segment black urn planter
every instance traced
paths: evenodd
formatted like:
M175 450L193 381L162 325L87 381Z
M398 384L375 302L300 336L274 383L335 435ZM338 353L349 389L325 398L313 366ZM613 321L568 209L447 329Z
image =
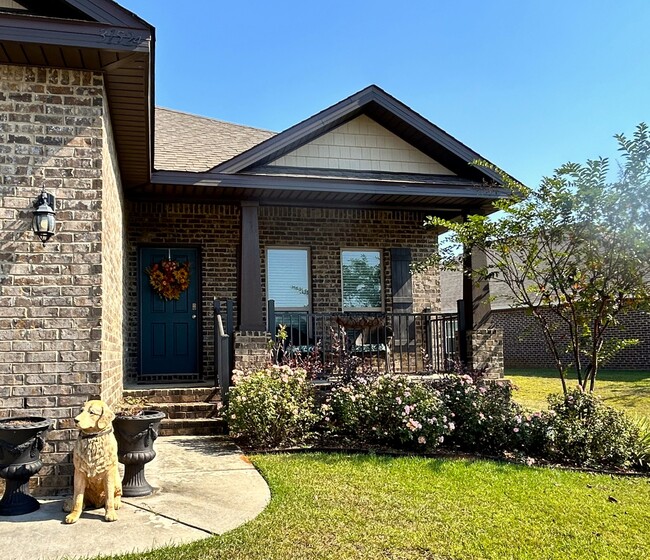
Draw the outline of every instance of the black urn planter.
M4 494L0 500L0 516L23 515L37 510L41 507L39 503L29 492L29 479L41 469L43 464L40 458L40 452L43 448L45 432L50 428L52 421L42 417L16 417L0 419L0 477L6 481Z
M137 497L146 496L152 493L153 489L146 480L144 470L146 464L154 459L156 455L153 445L158 436L158 430L160 423L165 416L164 412L152 410L144 410L135 415L129 415L118 412L113 422L114 430L118 445L118 459L125 467L124 476L122 482L122 496L127 497Z

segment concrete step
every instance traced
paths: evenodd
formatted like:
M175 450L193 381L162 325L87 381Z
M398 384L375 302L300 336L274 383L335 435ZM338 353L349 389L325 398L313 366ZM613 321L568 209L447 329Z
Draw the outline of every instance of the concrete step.
M223 420L206 418L200 419L173 419L167 418L162 421L159 432L160 436L199 435L222 435L227 433L227 425Z

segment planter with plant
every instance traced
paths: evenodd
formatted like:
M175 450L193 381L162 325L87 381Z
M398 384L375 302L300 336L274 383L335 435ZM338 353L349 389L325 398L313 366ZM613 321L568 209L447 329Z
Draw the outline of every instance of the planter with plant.
M157 438L160 422L165 418L165 412L148 409L146 399L141 399L126 397L118 406L115 418L113 422L114 430L118 445L118 461L124 465L124 475L122 483L122 495L126 497L138 497L150 495L154 490L145 478L145 465L155 458L154 442Z
M51 425L51 421L43 417L17 417L0 419L0 477L6 480L6 484L4 494L0 500L0 516L20 515L30 513L40 508L40 504L29 492L29 479L41 469L43 464L40 458L40 453L44 445L44 435Z

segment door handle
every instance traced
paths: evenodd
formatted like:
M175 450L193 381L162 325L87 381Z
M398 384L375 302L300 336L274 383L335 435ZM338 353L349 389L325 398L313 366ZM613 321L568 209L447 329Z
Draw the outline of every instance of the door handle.
M196 317L196 314L194 314L190 317L193 319L196 319L197 315Z

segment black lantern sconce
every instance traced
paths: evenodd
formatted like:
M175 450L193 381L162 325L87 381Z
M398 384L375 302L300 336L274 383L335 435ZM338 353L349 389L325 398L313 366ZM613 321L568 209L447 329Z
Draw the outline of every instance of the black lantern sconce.
M34 233L38 236L44 245L55 233L56 220L55 219L55 198L53 194L48 193L43 189L39 196L34 203L34 212L32 225Z

